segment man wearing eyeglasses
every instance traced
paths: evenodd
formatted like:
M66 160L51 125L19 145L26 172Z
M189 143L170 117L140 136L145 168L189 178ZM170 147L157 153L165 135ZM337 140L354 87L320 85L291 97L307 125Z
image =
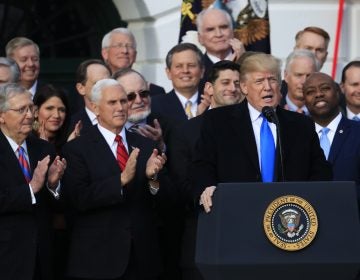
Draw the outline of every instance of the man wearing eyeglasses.
M35 109L31 97L31 93L20 85L11 83L0 86L0 206L0 236L1 240L0 263L1 279L7 280L14 279L34 280L43 279L53 279L51 242L52 234L52 216L51 205L55 203L59 195L59 183L66 166L66 161L55 155L55 150L52 145L31 135Z
M103 37L102 44L102 51L101 53L104 60L107 63L111 70L112 74L119 70L132 67L136 60L137 52L137 44L135 38L133 34L129 29L125 28L115 28L108 33ZM161 87L150 82L148 85L151 97L152 96L160 94L165 94L165 90Z

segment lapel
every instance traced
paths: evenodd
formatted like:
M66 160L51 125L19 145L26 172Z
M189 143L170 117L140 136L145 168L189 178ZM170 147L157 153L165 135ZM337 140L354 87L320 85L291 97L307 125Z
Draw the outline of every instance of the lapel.
M17 157L3 133L0 130L0 164L4 167L0 169L9 171L5 173L8 176L13 176L13 178L17 181L21 179L22 183L26 184L26 181L21 169L19 162ZM33 173L33 167L34 165L30 163L31 169L31 173ZM30 159L31 159L31 155L29 154ZM29 152L29 148L28 146L28 150Z
M168 99L167 106L171 115L178 116L175 118L179 119L188 120L184 109L174 90L171 91L171 92L166 95Z
M235 134L237 134L239 141L239 147L244 149L246 154L249 156L251 163L258 172L260 172L259 161L258 157L257 150L256 142L252 126L249 112L247 104L247 101L244 101L239 104L235 105L232 109L231 116L233 117L229 120L231 123L231 125ZM249 137L244 137L244 135L249 135Z
M341 150L343 144L349 135L351 131L351 121L350 121L343 116L342 117L338 126L331 146L328 160L331 162L334 162L339 154Z

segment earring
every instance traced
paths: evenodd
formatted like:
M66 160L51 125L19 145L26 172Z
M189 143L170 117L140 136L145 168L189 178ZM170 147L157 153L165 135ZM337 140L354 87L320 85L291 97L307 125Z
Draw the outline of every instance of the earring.
M38 131L39 129L40 124L39 123L37 119L36 118L33 122L33 125L32 126L33 130Z

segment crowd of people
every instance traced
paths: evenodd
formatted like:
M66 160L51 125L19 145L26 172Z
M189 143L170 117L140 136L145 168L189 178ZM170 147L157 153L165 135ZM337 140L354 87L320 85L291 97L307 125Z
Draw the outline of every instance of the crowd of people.
M38 79L40 70L40 48L29 38L15 37L6 44L6 57L0 57L0 277L4 280L99 279L140 280L170 279L199 280L203 279L195 264L196 226L199 211L211 212L217 183L229 182L322 181L353 181L360 184L360 61L352 61L344 67L339 85L329 75L319 72L327 58L330 35L320 27L308 27L295 34L294 50L288 55L283 76L280 60L269 54L247 51L242 43L234 37L231 17L223 10L208 7L197 16L199 41L206 49L205 55L192 43L176 44L166 55L166 74L174 89L166 93L163 87L152 83L132 67L136 60L137 46L135 36L127 28L116 28L103 36L101 56L104 60L89 58L78 66L74 85L83 103L77 112L71 112L66 91ZM273 108L282 131L262 113L264 107ZM278 141L279 137L282 142L281 161Z

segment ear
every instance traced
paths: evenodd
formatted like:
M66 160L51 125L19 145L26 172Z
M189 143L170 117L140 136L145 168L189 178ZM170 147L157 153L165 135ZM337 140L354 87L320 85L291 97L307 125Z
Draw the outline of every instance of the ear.
M240 81L240 88L243 95L246 96L248 95L248 90L247 85L245 81Z
M3 113L0 113L0 122L1 124L5 123L5 121L3 117Z
M103 60L106 62L108 59L108 48L102 48L101 52Z
M76 88L79 94L83 96L85 96L85 87L84 85L80 83L76 83Z
M203 45L203 41L204 41L201 34L198 32L198 40L201 45Z
M210 97L213 96L214 90L213 91L213 86L210 82L206 82L204 88L204 92L206 92Z
M96 103L92 102L90 103L93 111L98 118L99 115L99 107Z
M288 84L288 77L289 75L287 71L285 69L284 74L284 79Z
M170 71L169 68L166 68L166 70L165 68L166 74L169 80L172 80L172 76Z

